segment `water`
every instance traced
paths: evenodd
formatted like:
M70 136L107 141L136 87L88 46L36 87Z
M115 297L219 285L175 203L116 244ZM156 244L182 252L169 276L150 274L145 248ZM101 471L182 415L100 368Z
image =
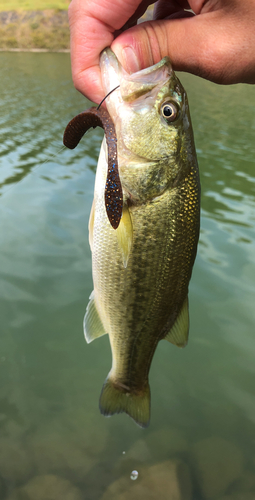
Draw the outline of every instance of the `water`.
M164 498L172 499L178 471L185 500L228 499L248 500L255 497L255 383L255 170L254 166L255 88L241 85L224 88L188 75L180 75L189 96L201 174L202 194L202 210L200 243L190 288L190 339L187 347L182 351L166 342L159 343L151 369L152 414L150 427L145 430L139 428L125 414L106 419L98 411L98 401L102 385L111 365L111 356L107 335L87 346L83 338L82 321L92 287L91 264L87 227L93 192L94 176L102 134L101 130L92 130L74 151L62 149L62 133L68 121L90 104L73 89L68 54L2 54L0 89L0 211L1 256L0 263L0 307L1 319L0 352L0 499L17 500L26 495L33 500L53 498L45 491L50 490L55 500L76 499L102 500ZM130 474L138 469L137 481L131 481Z

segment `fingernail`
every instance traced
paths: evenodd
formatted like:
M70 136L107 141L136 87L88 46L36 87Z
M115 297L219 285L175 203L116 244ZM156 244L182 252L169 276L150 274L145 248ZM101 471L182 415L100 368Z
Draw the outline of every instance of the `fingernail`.
M128 46L122 49L123 64L125 68L129 73L133 73L138 71L141 69L140 62L133 48Z

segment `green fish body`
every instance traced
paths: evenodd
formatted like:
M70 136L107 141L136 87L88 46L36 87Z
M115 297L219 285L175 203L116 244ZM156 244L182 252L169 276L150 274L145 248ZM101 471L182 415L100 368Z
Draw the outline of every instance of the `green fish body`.
M119 226L115 231L107 218L104 196L107 173L107 154L105 140L102 145L97 169L94 198L89 225L89 233L92 256L94 290L90 298L84 321L85 338L88 342L108 332L112 353L112 367L104 384L100 399L100 409L103 414L109 416L115 413L126 412L142 427L148 426L150 415L150 390L148 380L149 369L158 341L165 339L180 347L186 346L189 326L188 303L188 287L196 254L199 234L200 206L200 183L193 136L186 93L172 69L168 58L149 68L130 75L125 72L110 49L106 49L101 56L101 74L106 93L120 85L106 100L107 108L114 123L117 136L118 164L123 194L123 211Z

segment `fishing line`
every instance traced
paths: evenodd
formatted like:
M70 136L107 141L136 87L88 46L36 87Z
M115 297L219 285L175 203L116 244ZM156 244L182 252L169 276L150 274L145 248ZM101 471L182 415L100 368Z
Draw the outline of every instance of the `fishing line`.
M100 107L107 97L117 89L121 86L119 85L117 86L110 91L103 99L99 104L97 107L97 109L98 111Z

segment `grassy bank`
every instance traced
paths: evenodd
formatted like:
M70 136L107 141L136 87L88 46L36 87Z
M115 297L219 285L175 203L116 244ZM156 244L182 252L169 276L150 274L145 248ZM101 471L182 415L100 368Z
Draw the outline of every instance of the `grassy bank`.
M0 11L0 49L46 49L51 51L69 49L69 30L67 10L50 9L48 10L26 10ZM47 2L34 1L33 4L46 4ZM20 3L29 4L31 1L23 2L20 0ZM63 4L64 0L55 3ZM0 1L3 5L3 0Z
M24 10L32 10L30 11L39 10L43 10L52 9L54 10L58 9L65 10L69 7L70 0L0 0L0 11Z

